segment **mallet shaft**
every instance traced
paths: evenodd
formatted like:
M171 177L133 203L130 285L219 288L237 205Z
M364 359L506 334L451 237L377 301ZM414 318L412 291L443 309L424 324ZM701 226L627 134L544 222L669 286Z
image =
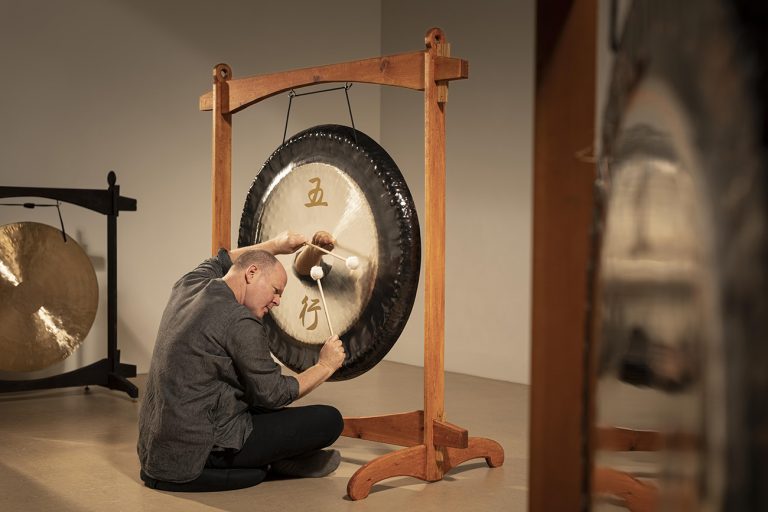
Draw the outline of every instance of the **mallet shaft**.
M320 278L316 280L318 285L321 297L323 303L323 307L328 324L331 336L335 336L331 323L327 306Z
M336 254L321 247L316 245L309 242L305 242L306 245L313 247L323 252L339 259L346 262L346 259Z

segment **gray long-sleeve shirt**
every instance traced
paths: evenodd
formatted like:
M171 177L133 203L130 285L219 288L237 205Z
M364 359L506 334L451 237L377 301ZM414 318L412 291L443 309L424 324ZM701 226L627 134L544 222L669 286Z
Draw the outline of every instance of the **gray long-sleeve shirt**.
M221 278L231 266L229 255L221 250L217 257L206 260L176 283L161 320L139 416L139 435L137 448L142 468L150 477L171 482L186 482L198 477L210 452L215 449L228 448L240 449L252 430L249 405L279 409L295 400L299 393L298 381L293 377L281 375L280 367L272 360L261 322L245 307L237 302L232 291Z

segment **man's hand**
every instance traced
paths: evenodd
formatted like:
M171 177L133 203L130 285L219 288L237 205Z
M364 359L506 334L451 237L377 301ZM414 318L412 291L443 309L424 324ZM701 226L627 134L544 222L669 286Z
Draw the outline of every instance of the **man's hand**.
M320 249L312 246L308 246L298 253L294 261L294 269L300 276L310 276L312 267L320 264L321 259L324 254ZM320 230L313 235L311 243L315 246L320 247L328 251L333 251L335 241L330 233Z
M269 241L271 246L270 252L275 255L280 254L290 254L301 248L306 243L306 239L303 235L290 231L286 231L281 233L271 240Z
M339 369L343 363L345 358L345 352L342 343L336 335L327 339L320 351L318 363L300 373L296 376L299 386L299 397L303 397L331 377L335 371Z
M345 357L345 353L343 345L338 336L334 335L327 340L326 341L321 349L318 361L318 364L325 366L334 372L343 364Z
M315 233L312 239L312 243L325 249L329 251L333 250L335 241L333 237L329 232L321 230Z

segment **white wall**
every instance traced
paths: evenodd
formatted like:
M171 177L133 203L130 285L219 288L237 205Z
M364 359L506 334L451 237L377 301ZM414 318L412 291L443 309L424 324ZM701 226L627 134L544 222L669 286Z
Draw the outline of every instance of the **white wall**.
M147 371L159 321L173 281L210 253L210 211L211 113L198 111L198 96L210 89L212 67L219 62L229 62L236 77L369 57L380 53L380 5L379 1L329 0L323 2L296 0L286 2L147 0L72 0L67 2L30 0L0 3L0 66L5 72L0 88L0 184L11 186L106 188L106 172L114 168L124 195L138 199L138 211L121 213L118 222L119 345L123 361L138 364L139 373ZM233 171L233 244L243 202L255 172L281 141L288 97L278 96L235 116ZM79 367L106 356L106 224L104 216L67 204L62 208L67 231L74 235L93 260L102 289L96 324L80 349L62 364L24 377L37 377ZM324 122L347 123L348 114L343 95L335 100L313 96L294 100L288 134ZM380 88L358 84L350 90L356 125L375 138L379 137ZM57 225L55 210L0 207L0 224L27 219Z
M530 360L530 294L532 202L532 153L535 1L503 2L484 0L469 2L411 2L404 0L388 0L382 3L382 53L387 54L424 49L424 35L430 27L440 26L451 44L451 55L469 60L469 80L451 82L446 112L447 156L446 314L445 369L528 384ZM404 174L417 203L423 233L424 224L423 147L423 95L412 91L389 88L382 90L382 144L391 154ZM389 354L387 359L413 364L423 364L423 273L419 295L404 335Z
M73 0L66 2L28 0L0 2L0 66L6 71L0 89L0 181L1 185L105 188L107 170L115 169L123 194L138 199L138 211L121 213L118 223L119 344L124 362L137 364L139 372L146 372L161 314L174 280L210 253L210 112L198 112L198 96L210 89L212 67L219 62L229 62L236 77L424 49L423 37L429 26L442 26L453 45L453 55L470 60L470 79L451 84L447 121L448 200L446 335L446 369L517 382L529 381L531 197L534 2L435 2L329 0L278 2L174 0ZM356 84L350 92L357 127L381 142L404 172L423 218L423 110L421 93ZM261 162L281 143L287 99L283 94L234 116L232 239L235 244L242 201ZM26 377L37 377L83 366L105 356L106 299L106 230L104 217L71 205L63 205L65 225L92 257L102 289L97 321L81 349L62 364ZM331 122L347 124L347 110L342 96L311 96L293 101L289 134L312 125ZM420 293L409 325L387 359L422 365L423 297ZM0 224L28 219L56 225L55 210L0 207Z

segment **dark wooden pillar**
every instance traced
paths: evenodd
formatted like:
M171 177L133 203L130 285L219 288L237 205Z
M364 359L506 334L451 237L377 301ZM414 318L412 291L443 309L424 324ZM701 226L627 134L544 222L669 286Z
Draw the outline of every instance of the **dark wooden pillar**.
M532 354L530 442L529 511L575 511L582 510L585 484L582 457L582 425L586 410L583 390L585 342L585 310L594 165L578 155L594 143L595 126L597 0L539 0L537 5L536 70L534 146L534 194L532 328Z

